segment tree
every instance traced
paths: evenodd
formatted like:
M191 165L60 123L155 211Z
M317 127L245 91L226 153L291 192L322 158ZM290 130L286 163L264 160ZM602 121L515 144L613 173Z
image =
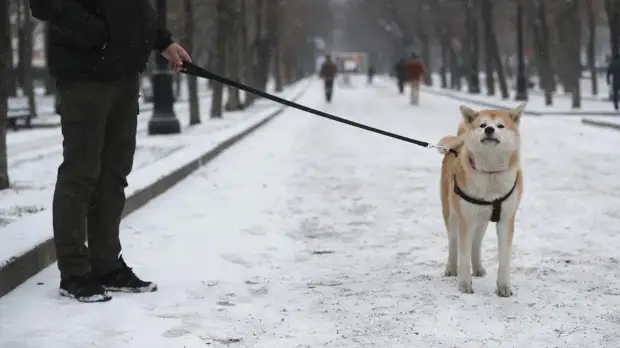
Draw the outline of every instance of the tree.
M197 77L192 75L187 75L187 79L189 99L189 112L190 116L189 125L195 125L201 123L200 114L200 107L198 95L198 88ZM193 15L194 13L193 4L193 0L184 0L185 29L184 42L185 48L192 57L195 51L194 47L195 23Z
M7 154L6 133L8 106L8 101L10 86L10 81L7 77L10 72L12 60L11 57L12 53L11 40L9 35L0 35L0 189L5 189L9 187L9 180ZM2 28L1 32L8 33L10 24L9 4L7 0L0 2L0 24Z
M34 87L32 63L33 53L33 43L32 41L35 24L31 16L28 0L20 0L17 8L18 14L18 31L19 43L18 47L19 59L19 78L23 93L27 97L29 112L31 117L37 117L36 99Z
M230 5L229 0L217 0L217 10L218 14L216 28L216 51L215 60L216 72L222 74L226 72L226 55L228 24L228 18L230 14ZM211 118L223 118L223 84L219 82L213 82L213 93L211 107Z

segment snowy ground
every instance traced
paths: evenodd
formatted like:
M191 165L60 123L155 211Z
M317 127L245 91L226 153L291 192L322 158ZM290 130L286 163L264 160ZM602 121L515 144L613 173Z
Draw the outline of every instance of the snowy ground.
M447 249L438 196L439 155L431 151L291 110L143 209L122 222L126 258L140 275L159 281L160 292L141 295L118 295L110 303L89 305L75 303L57 296L58 276L54 265L0 300L0 348L143 347L266 347L289 348L342 347L472 348L489 347L610 347L620 347L620 291L618 213L620 194L617 132L582 126L576 118L525 117L522 127L526 193L517 221L512 273L515 297L499 299L495 294L496 252L494 232L489 231L482 256L490 275L474 281L475 295L459 294L454 279L441 277ZM391 88L368 87L356 79L357 88L337 88L333 105L324 105L319 88L311 89L301 101L338 115L432 142L455 130L459 117L456 101L422 93L422 107L412 107Z
M7 225L24 216L41 211L51 206L57 169L62 160L62 135L59 128L53 129L37 129L13 133L9 133L7 138L9 175L12 188L0 191L0 228ZM151 137L147 135L148 122L153 112L147 111L138 115L137 147L134 162L134 171L161 160L183 147L186 143L185 130L180 136L168 137ZM276 106L271 102L260 100L248 113L226 113L223 120L217 120L209 119L211 101L210 96L203 95L200 106L203 123L201 127L206 128L206 134L228 127L266 108ZM183 129L187 130L189 123L187 102L180 102L175 105L175 110ZM187 93L182 89L182 97Z

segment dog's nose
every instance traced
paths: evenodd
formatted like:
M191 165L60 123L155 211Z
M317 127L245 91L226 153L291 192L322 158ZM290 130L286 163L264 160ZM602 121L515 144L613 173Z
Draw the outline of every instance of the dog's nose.
M491 136L494 132L495 131L494 127L490 126L489 126L485 128L484 131L487 136Z

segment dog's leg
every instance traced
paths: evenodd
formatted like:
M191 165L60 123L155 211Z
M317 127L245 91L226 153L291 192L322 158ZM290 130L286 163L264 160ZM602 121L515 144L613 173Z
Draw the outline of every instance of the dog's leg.
M478 277L482 277L486 275L486 271L482 265L481 260L481 252L482 242L489 223L482 223L479 227L475 232L473 239L471 256L472 266L472 272L473 276Z
M500 220L497 224L498 250L499 267L498 270L497 287L496 292L499 297L508 297L513 295L510 283L510 272L511 252L514 230L514 216L506 220Z
M447 263L445 271L443 276L452 277L457 276L458 272L458 240L459 232L458 228L459 222L457 216L451 215L447 218L446 223L448 239L448 246L449 250Z
M470 222L470 225L466 224L464 218L459 218L458 262L458 288L461 293L473 293L471 266L471 253L473 240L477 227L474 222Z

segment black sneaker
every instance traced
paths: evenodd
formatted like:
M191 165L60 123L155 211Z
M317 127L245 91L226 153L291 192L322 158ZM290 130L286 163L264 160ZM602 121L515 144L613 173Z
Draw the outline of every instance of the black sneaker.
M112 298L108 292L98 282L93 275L87 273L86 275L69 277L65 279L61 279L59 292L61 296L69 297L81 302L89 303L98 302L105 302L111 300Z
M119 259L121 267L114 271L105 275L98 277L99 282L106 290L110 291L121 292L138 293L153 292L157 290L157 286L155 283L141 280L134 273L131 268L127 266L122 257Z

